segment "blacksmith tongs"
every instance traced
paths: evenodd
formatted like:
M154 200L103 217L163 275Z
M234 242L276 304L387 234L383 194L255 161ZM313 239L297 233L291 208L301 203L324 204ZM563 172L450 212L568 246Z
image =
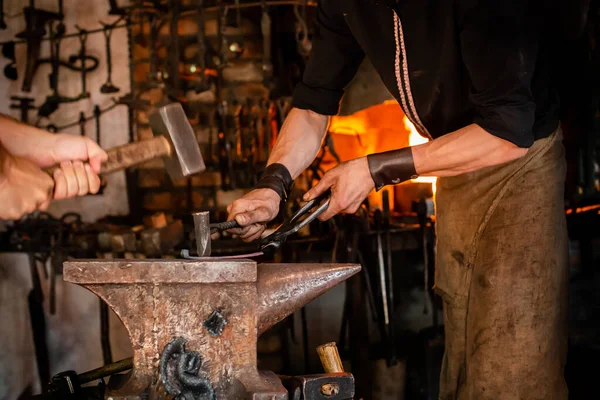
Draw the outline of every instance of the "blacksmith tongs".
M242 227L235 220L219 223L208 224L208 212L196 213L195 219L197 242L199 241L198 250L199 257L191 256L189 250L182 250L181 255L187 259L198 259L203 260L227 258L250 258L263 255L272 256L281 246L286 241L287 237L297 232L313 221L327 209L330 203L330 190L321 195L305 203L299 210L294 213L290 219L282 224L272 233L260 241L261 244L260 251L254 253L226 256L210 257L210 232ZM323 203L320 202L326 199Z
M297 232L313 221L327 209L330 203L330 190L304 204L299 210L294 213L290 219L282 224L273 232L261 240L262 245L260 249L265 255L270 256L285 243L287 237ZM301 218L307 214L308 212L308 216ZM325 197L325 201L321 203Z

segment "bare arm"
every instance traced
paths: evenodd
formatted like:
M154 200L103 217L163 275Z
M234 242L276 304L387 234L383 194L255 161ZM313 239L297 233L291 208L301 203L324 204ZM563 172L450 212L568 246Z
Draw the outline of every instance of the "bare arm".
M472 124L463 128L421 145L411 147L416 170L419 175L440 176L438 177L453 176L491 166L502 164L524 156L527 152L528 148L521 148L510 142L489 133L478 125Z
M275 163L279 163L285 165L294 179L312 163L318 153L328 125L329 117L311 111L294 108L290 112L286 118L268 161L268 165Z
M527 148L521 148L510 142L492 135L475 123L463 128L421 145L411 147L414 167L419 175L445 176L452 176L508 162L523 156L528 152ZM339 213L354 213L360 206L365 197L376 187L370 172L367 156L357 159L342 163L325 174L321 181L305 194L304 199L309 200L316 197L328 189L332 189L332 198L328 208L318 219L326 220Z
M329 117L308 110L293 108L287 116L268 161L268 165L277 163L282 164L286 167L294 179L312 163L318 153L328 125ZM254 190L231 204L228 208L229 220L234 219L245 228L231 230L231 232L238 234L245 240L249 241L257 239L265 229L265 223L276 217L279 211L280 196L273 190L266 187Z
M4 193L11 193L11 198L16 205L11 215L17 215L19 210L26 212L31 209L30 204L37 204L39 208L46 208L51 198L56 199L68 198L89 193L96 193L100 186L100 180L97 174L100 170L101 164L107 157L106 153L91 139L67 134L54 134L33 126L25 124L6 115L0 114L0 146L6 153L4 159L9 161L1 172L4 182L0 196ZM48 179L53 180L40 169L57 165L61 166L54 171L52 178L54 178L53 189L50 193L50 198L36 202L27 197L32 197L27 190L22 190L23 186L20 182L29 182L31 186L37 185L45 187ZM47 190L43 189L39 191L46 194ZM18 171L23 172L19 176Z

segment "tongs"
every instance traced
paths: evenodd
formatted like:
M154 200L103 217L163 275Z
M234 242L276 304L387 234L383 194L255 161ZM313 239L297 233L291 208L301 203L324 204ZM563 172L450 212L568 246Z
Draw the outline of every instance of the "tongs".
M304 204L299 210L294 213L290 219L282 224L273 232L261 240L262 245L260 249L265 255L270 256L285 243L289 236L297 232L313 221L327 209L330 203L330 191L327 191ZM326 197L326 201L322 202Z

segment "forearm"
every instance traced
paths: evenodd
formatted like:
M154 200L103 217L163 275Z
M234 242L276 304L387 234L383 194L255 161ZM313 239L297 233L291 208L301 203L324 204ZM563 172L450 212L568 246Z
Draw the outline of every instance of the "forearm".
M520 148L512 143L492 135L476 124L472 124L463 128L421 145L412 147L412 153L417 174L425 176L453 176L477 170L486 167L502 164L524 156L527 152L527 148Z
M384 185L397 184L410 179L419 175L444 177L457 175L487 167L502 164L521 157L527 153L527 149L521 148L510 142L499 138L489 133L475 123L421 145L367 155L368 167L376 189L380 190Z
M43 146L45 141L52 139L52 134L41 129L18 121L7 115L0 114L0 144L11 154L15 156L28 157L33 147Z
M329 117L306 110L294 108L290 112L286 118L268 161L268 165L277 163L282 164L288 169L292 178L295 178L310 165L318 153L328 125Z

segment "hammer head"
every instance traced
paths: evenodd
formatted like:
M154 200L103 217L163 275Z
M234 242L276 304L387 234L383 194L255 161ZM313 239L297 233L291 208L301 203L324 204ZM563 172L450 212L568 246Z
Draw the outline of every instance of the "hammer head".
M171 146L171 152L169 156L163 158L167 171L172 179L179 179L197 173L204 171L206 169L194 131L180 103L171 103L159 108L149 116L149 121L152 131L155 136L162 135L168 140Z
M210 256L211 252L211 234L209 212L205 211L206 212L198 212L192 214L194 222L196 243L198 256L202 257L206 257Z

